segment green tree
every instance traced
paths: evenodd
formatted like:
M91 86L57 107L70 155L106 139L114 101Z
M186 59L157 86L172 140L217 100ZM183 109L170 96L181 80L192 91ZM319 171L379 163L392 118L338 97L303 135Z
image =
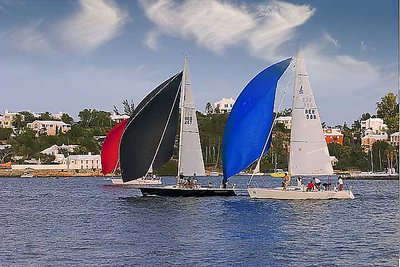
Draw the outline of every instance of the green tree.
M7 147L7 148L0 150L0 163L9 162L11 159L12 153L12 149L11 147Z
M217 105L214 110L214 111L216 114L220 114L220 106L218 103Z
M55 157L54 155L51 155L39 153L39 158L42 164L49 164L54 163Z
M40 115L39 120L54 120L54 119L51 113L47 112L42 113Z
M66 113L63 113L62 117L61 115L61 121L63 121L65 123L69 124L73 124L74 121L73 118Z
M123 100L123 102L124 114L130 116L132 115L135 109L135 106L133 100L130 101L130 102L127 99Z
M79 124L87 128L92 127L108 127L112 126L113 122L112 122L110 117L110 113L105 111L99 111L95 109L85 109L81 111L80 111L78 115L80 119L80 120Z
M19 112L23 117L23 123L24 121L23 127L25 127L27 123L30 123L36 120L34 116L31 112L27 111L23 111Z
M16 129L18 132L22 127L26 126L24 124L23 116L20 114L16 114L15 118L12 124L13 124L13 125Z
M376 103L377 109L377 116L378 118L382 118L384 121L388 126L389 134L398 131L399 125L399 110L398 105L397 98L395 94L391 92L390 92L380 99L382 100L381 101Z
M135 107L133 100L129 101L127 100L129 99L126 99L122 101L124 113L123 114L130 116L133 114ZM118 109L114 104L113 108L113 112L118 115L121 115L121 111L120 113Z
M12 132L13 132L11 128L0 128L0 140L7 140L9 139Z
M212 114L213 112L212 104L209 102L207 102L205 109L205 113L208 114Z

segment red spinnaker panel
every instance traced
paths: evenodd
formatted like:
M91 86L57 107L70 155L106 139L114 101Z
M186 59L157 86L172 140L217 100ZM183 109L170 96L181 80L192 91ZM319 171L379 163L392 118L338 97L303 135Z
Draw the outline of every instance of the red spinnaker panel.
M126 125L129 119L126 119L113 127L107 135L103 143L101 153L102 168L102 172L104 175L113 172L119 165L119 146L122 135Z

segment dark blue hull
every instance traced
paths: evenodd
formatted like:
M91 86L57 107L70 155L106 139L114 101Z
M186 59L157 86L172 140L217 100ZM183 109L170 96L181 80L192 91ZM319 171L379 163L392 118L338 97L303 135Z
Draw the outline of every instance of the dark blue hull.
M236 192L232 189L214 188L176 188L154 187L140 187L141 193L142 191L143 196L157 196L180 197L201 197L222 196L236 196Z

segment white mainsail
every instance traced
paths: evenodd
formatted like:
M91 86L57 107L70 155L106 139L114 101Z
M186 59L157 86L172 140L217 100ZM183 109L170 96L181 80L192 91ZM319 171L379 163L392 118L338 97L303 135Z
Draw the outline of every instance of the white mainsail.
M293 100L292 107L292 121L290 147L289 172L291 176L301 175L305 176L320 175L333 175L333 169L330 160L329 153L322 129L320 118L309 80L302 53L299 49L297 57L295 68L296 69Z
M191 85L189 74L188 58L185 55L184 73L183 73L181 97L181 120L179 153L178 170L178 176L181 172L186 176L192 176L194 173L198 176L205 176L205 171L201 147L199 133L194 100Z

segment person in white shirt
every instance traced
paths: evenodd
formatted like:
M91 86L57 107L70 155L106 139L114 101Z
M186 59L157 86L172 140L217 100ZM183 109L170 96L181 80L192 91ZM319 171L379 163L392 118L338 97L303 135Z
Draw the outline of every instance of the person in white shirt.
M341 177L338 177L338 179L339 191L342 191L343 189L344 183Z
M322 181L318 178L315 178L314 181L315 187L319 190L320 190L321 182Z
M301 187L302 185L303 187L303 181L301 177L299 177L301 176L297 177L297 186Z

